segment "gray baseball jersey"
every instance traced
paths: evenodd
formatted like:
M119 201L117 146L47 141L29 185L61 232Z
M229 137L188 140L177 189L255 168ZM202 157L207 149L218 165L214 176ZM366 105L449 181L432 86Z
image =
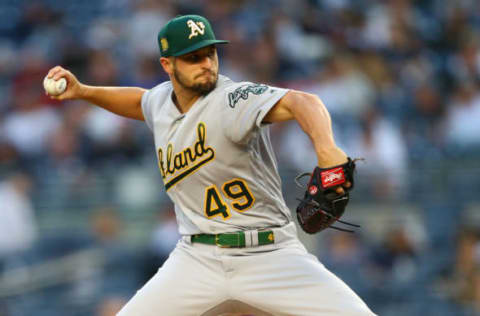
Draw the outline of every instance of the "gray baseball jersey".
M207 95L198 99L188 112L181 114L172 100L173 87L169 81L163 83L144 93L142 100L142 108L145 120L154 135L159 167L167 193L174 203L180 234L185 235L203 233L212 234L267 227L282 226L291 221L291 214L284 201L281 190L281 183L269 136L269 127L261 122L266 114L285 94L288 90L249 82L234 82L228 78L220 75L216 88Z

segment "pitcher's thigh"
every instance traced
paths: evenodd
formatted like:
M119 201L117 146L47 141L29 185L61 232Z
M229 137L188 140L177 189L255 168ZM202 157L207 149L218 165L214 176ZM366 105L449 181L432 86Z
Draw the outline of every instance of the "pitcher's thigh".
M283 249L274 251L271 256L265 255L260 256L249 263L244 261L243 277L236 278L236 285L239 290L238 299L276 315L299 315L306 316L335 315L350 316L374 315L360 298L341 280L327 269L313 256L297 249Z
M208 259L199 257L194 254L177 247L157 273L131 298L118 314L118 316L197 316L216 305L220 301L224 300L221 290L222 281L218 273L215 273L214 262L208 262Z

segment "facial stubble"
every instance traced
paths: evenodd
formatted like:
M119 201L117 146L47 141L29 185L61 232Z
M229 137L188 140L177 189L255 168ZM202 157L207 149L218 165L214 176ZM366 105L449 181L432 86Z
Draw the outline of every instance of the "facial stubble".
M173 74L177 82L184 88L192 91L199 94L200 95L204 96L211 92L211 91L215 89L218 79L218 71L215 75L215 79L212 81L208 81L204 83L197 83L191 84L189 85L186 78L178 71L175 65L174 66L173 70Z

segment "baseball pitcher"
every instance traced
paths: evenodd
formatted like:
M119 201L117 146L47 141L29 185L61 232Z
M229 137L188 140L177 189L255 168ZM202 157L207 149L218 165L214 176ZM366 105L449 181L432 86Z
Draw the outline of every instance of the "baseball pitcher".
M143 286L119 312L120 316L183 316L216 315L231 312L259 315L352 315L374 315L360 298L345 284L322 265L315 256L308 253L297 237L295 224L282 196L280 179L269 135L269 123L295 119L310 138L318 157L318 167L311 173L305 195L296 210L300 226L311 234L329 227L341 217L349 199L349 192L353 187L353 171L355 164L334 142L329 114L319 98L311 94L248 82L235 82L217 72L219 67L216 45L228 42L216 39L208 19L197 15L184 15L170 20L159 32L160 63L171 79L149 90L133 87L96 87L83 84L69 71L59 66L52 68L47 77L54 80L67 79L67 90L52 98L61 100L78 98L86 100L119 115L144 121L153 134L159 169L167 193L174 203L177 221L182 238L156 275Z

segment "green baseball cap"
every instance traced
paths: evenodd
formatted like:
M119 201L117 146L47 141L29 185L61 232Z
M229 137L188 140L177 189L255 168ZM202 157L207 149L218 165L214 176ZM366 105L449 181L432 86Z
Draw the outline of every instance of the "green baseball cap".
M160 31L158 34L158 41L161 57L178 56L183 55L212 44L228 43L228 41L216 39L211 26L207 19L198 15L185 15L181 16L178 16L169 21Z

